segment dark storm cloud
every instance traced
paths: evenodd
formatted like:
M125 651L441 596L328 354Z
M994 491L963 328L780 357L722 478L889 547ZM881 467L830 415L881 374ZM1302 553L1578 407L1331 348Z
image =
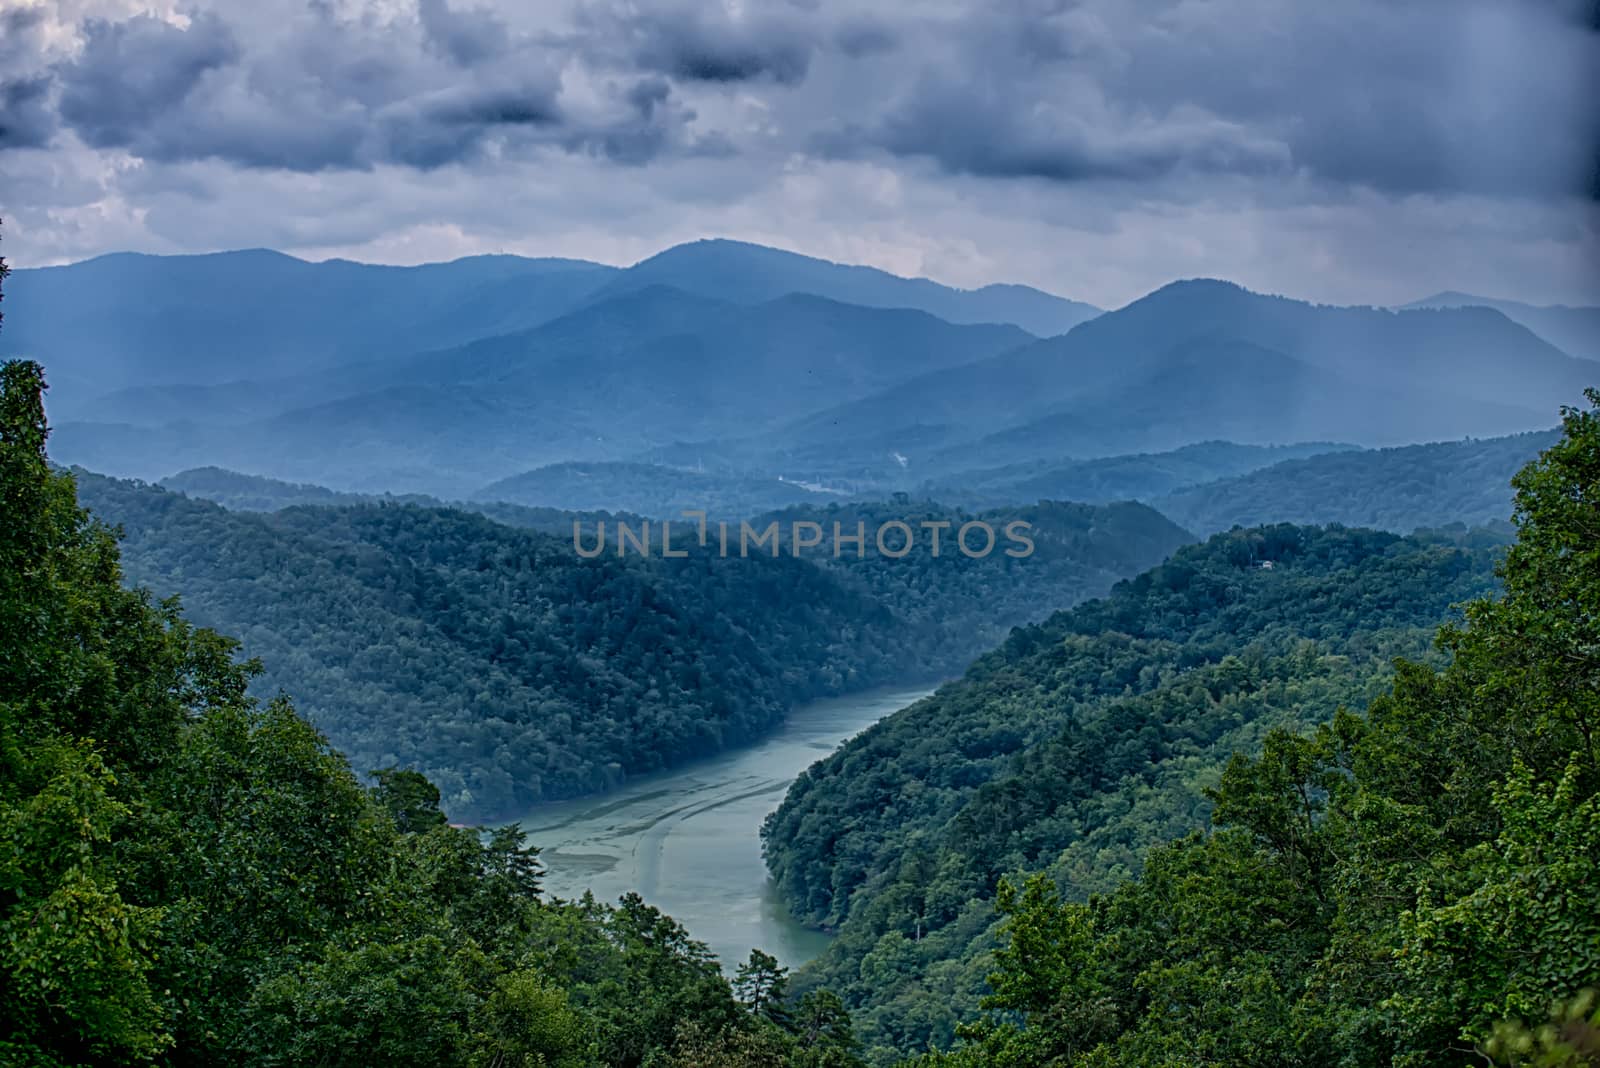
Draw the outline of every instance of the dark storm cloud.
M833 42L842 53L854 59L891 51L895 48L898 39L895 30L887 23L879 19L863 17L851 17L843 21L833 32Z
M20 59L24 51L37 47L39 35L45 21L45 11L41 8L20 7L0 12L0 58L9 64Z
M424 169L440 167L472 155L487 132L510 127L547 127L560 122L553 87L545 86L450 88L420 99L410 99L378 112L375 117L380 148L375 157Z
M239 166L297 171L473 165L550 149L637 167L664 158L717 156L751 172L799 157L923 163L918 172L1055 184L1120 183L1158 201L1195 201L1231 179L1267 191L1312 185L1330 202L1357 188L1392 196L1480 194L1548 199L1594 190L1600 141L1600 36L1585 28L1596 17L1594 0L1348 0L1335 6L1274 0L986 0L912 6L860 0L744 0L739 5L682 0L597 0L533 10L501 0L418 0L409 12L339 17L333 0L219 0L180 26L147 15L78 25L79 48L52 67L0 66L0 147L43 146L65 124L86 144L162 163L216 159ZM44 6L6 13L4 42L37 33Z
M825 153L849 157L877 148L902 156L926 156L950 172L991 177L1027 177L1069 182L1088 179L1153 180L1181 170L1204 173L1263 174L1288 170L1288 152L1281 144L1252 135L1249 130L1202 116L1159 123L1096 123L1074 109L1029 99L1013 85L962 85L930 78L921 83L875 127L850 126L820 134L813 145Z
M967 74L960 82L939 85L958 130L983 140L977 150L999 161L1021 161L1021 171L1069 180L1099 177L1128 163L1134 176L1200 169L1253 175L1275 163L1331 187L1363 187L1394 195L1474 193L1544 197L1573 193L1586 186L1600 131L1600 41L1580 29L1568 0L1418 0L1406 4L1353 0L1337 5L1283 5L1251 0L1218 0L1202 5L1140 0L1122 4L1015 1L962 24L960 57L942 66ZM924 100L901 100L869 130L890 153L931 156L952 170L975 171L958 137L934 123ZM1091 145L1131 141L1109 159L1080 150L1086 137ZM1170 148L1181 152L1170 168L1157 166ZM1079 118L1059 123L1060 112Z
M0 81L0 150L8 148L37 148L46 146L53 137L57 127L56 117L48 102L53 80L45 74L8 81Z
M241 48L248 34L235 31L216 15L194 16L185 28L149 16L84 25L84 47L74 59L58 66L60 116L87 145L125 150L143 159L170 162L216 159L240 166L313 172L391 164L427 170L542 145L637 164L664 150L693 112L671 105L671 85L658 77L607 83L578 111L563 106L555 59L528 38L515 39L497 16L485 9L453 10L439 0L422 0L414 22L381 23L340 19L321 4L302 9L267 43ZM11 124L36 140L41 136L36 105L29 124Z
M1184 107L1197 108L1285 144L1297 169L1332 186L1363 186L1386 193L1476 193L1551 196L1581 189L1600 130L1600 42L1579 28L1568 0L1421 0L1405 4L1353 0L1341 5L1295 5L1278 8L1271 20L1252 19L1253 0L1223 0L1233 11L1216 8L1203 21L1188 17L1180 4L1142 25L1116 26L1108 42L1096 41L1080 22L1075 64L1092 66L1098 91L1124 115L1169 115Z
M439 50L460 65L469 65L501 53L508 47L509 30L504 21L491 10L484 8L457 11L450 8L446 0L418 0L419 16L430 46Z
M814 29L815 15L763 10L734 16L718 4L672 2L645 7L630 5L585 12L583 19L594 38L620 38L629 42L632 61L645 69L688 82L739 83L765 79L782 86L799 85L807 75L815 46Z
M84 26L85 43L80 58L61 68L61 114L85 142L96 147L136 148L147 143L152 127L180 107L206 74L237 61L240 51L229 30L215 16L197 15L186 30L159 19L142 15L120 22L93 20Z

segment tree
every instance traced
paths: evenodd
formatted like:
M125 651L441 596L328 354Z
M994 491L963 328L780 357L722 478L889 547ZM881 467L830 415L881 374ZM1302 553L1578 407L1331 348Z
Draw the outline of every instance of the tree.
M387 768L377 770L372 773L376 782L373 793L379 805L389 813L402 833L420 833L446 824L446 819L440 807L440 790L420 772L407 769Z
M854 1068L862 1063L858 1056L859 1044L855 1035L850 1016L842 1000L830 990L816 990L805 993L793 1007L788 1023L789 1030L794 1034L796 1048L790 1063L796 1068Z
M475 1048L468 1062L471 1068L588 1068L592 1063L592 1041L582 1017L571 1008L567 994L534 972L525 970L503 976L478 1015L478 1029L472 1041Z
M139 743L169 736L177 720L172 702L146 701L145 685L182 693L187 630L166 625L139 596L120 589L111 535L77 508L71 477L51 471L46 458L42 368L28 360L0 364L0 651L0 978L8 994L0 1000L0 1060L24 1065L147 1060L172 1044L164 1008L151 981L161 910L129 899L120 885L112 843L134 813L120 777ZM0 259L0 282L9 270Z
M788 971L773 956L753 947L747 961L739 966L732 986L738 1000L753 1014L781 1023L785 1014L783 1004L786 992Z

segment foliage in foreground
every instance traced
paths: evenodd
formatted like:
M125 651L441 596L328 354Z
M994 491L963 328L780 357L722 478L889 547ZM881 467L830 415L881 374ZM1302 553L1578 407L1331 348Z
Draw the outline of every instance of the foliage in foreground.
M486 835L445 825L436 789L416 772L388 771L367 791L342 757L282 699L262 705L246 694L254 664L236 662L236 642L187 623L176 605L124 587L115 537L77 504L73 477L49 469L39 367L14 361L0 371L0 795L0 1063L26 1068L80 1065L288 1066L362 1063L536 1068L847 1067L856 1064L849 1021L836 999L813 993L779 1015L782 971L764 983L759 1003L741 1003L704 946L634 895L614 906L544 899L537 856L515 828Z
M964 1028L964 1046L919 1062L931 1068L1135 1065L1422 1066L1483 1064L1576 1066L1600 1064L1600 1024L1589 989L1600 983L1600 446L1600 392L1589 391L1590 408L1565 412L1563 438L1515 477L1518 538L1501 568L1505 595L1470 604L1464 622L1438 632L1447 667L1401 664L1392 692L1309 733L1274 731L1258 757L1235 756L1214 793L1214 832L1198 832L1148 854L1140 877L1084 903L1068 902L1044 874L1002 884L1006 939L990 979L989 1016Z
M998 880L1010 872L1048 870L1078 898L1111 889L1138 871L1145 851L1205 826L1212 806L1206 796L1234 752L1258 752L1272 727L1303 729L1329 720L1341 706L1361 706L1388 684L1395 656L1421 656L1450 605L1481 595L1494 586L1493 566L1504 547L1475 533L1403 538L1382 532L1282 525L1216 536L1093 601L1016 632L1003 646L976 662L962 680L866 731L800 777L765 828L767 856L778 887L799 915L838 926L838 938L796 977L797 987L826 986L843 996L875 1061L953 1039L955 1024L977 1012L996 939L994 904Z

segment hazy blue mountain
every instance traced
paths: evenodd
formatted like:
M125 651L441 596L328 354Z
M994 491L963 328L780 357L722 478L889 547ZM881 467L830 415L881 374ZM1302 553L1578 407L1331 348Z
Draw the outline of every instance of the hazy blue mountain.
M1004 463L1028 440L1049 442L1057 455L1101 455L1167 448L1210 437L1256 444L1327 438L1380 446L1471 434L1502 434L1542 427L1597 378L1593 363L1570 357L1494 310L1483 308L1406 311L1329 307L1252 293L1229 283L1203 280L1171 284L1128 306L1085 323L1067 334L948 371L933 372L852 404L803 420L785 432L794 442L854 437L896 426L965 425L974 439L1005 428L974 457L974 465Z
M676 518L685 510L701 510L712 516L741 518L794 505L825 503L845 495L819 487L804 486L773 476L725 474L651 464L618 462L569 462L542 467L489 484L472 496L478 501L501 501L529 506L577 510L614 509L653 517Z
M664 285L723 302L752 306L800 292L867 307L918 309L955 323L1010 323L1039 336L1061 332L1097 313L1097 309L1022 286L995 285L969 291L733 241L705 241L670 249L625 270L572 259L476 256L445 263L400 267L332 260L314 263L264 249L177 256L117 253L66 266L16 270L7 285L13 316L0 355L31 355L51 370L57 418L118 422L137 410L140 425L224 413L251 418L263 414L251 394L148 391L154 386L199 387L246 381L276 380L361 360L380 361L528 329L592 303L616 310L613 298ZM136 391L94 404L95 398L125 388Z
M1145 500L1195 485L1237 476L1285 461L1353 448L1329 442L1314 442L1283 446L1242 445L1225 441L1205 441L1166 452L1133 454L1085 460L1035 461L961 472L923 485L922 492L938 500L971 508L1027 503L1042 500L1064 500L1099 503L1121 500Z
M1034 339L1010 325L956 325L916 310L867 308L807 294L790 294L751 307L718 301L654 285L596 304L532 331L482 340L430 359L428 367L449 382L492 383L497 396L566 392L562 404L589 406L642 427L665 426L691 434L742 422L747 430L833 405L841 398L865 396L917 374L1012 349Z
M80 353L48 364L61 460L147 480L208 464L349 491L466 496L497 480L560 463L648 462L755 478L712 495L726 506L772 506L789 500L777 477L865 495L949 483L961 471L1174 450L1201 440L1264 446L1311 440L1382 446L1540 429L1600 375L1493 308L1400 310L1315 306L1205 280L1180 282L1044 340L1012 324L951 322L925 309L868 305L918 302L950 316L999 317L973 311L982 302L1056 300L1013 288L965 292L734 242L681 245L622 272L585 263L484 257L418 268L379 268L335 261L317 265L262 251L201 257L114 256L71 267L21 273L11 320L62 323L52 342ZM87 315L45 314L75 278L88 285ZM643 484L609 507L668 507L679 498ZM125 358L112 359L121 318L131 322ZM70 383L85 375L98 381L97 398Z
M372 498L366 495L340 492L315 484L290 482L237 472L214 466L187 469L161 480L158 484L162 489L214 502L235 511L273 511L286 507L305 505L327 506L370 502Z
M158 478L185 467L215 465L363 491L392 489L458 497L509 474L569 459L622 459L664 442L761 433L846 399L861 397L930 369L952 367L1029 342L1032 336L1011 325L954 325L918 310L859 307L801 293L746 307L655 285L587 306L532 329L422 354L345 365L320 375L206 388L212 409L261 413L206 426L193 419L143 427L113 410L98 420L60 423L53 445L61 460L123 476ZM298 406L274 412L263 397L283 397Z
M1408 309L1480 306L1492 308L1523 325L1568 354L1593 360L1600 360L1600 306L1538 306L1515 301L1501 300L1453 291L1447 291L1404 306Z
M265 249L166 257L121 252L66 266L15 270L7 282L8 314L4 353L36 357L51 371L58 406L118 387L163 384L201 385L311 371L352 359L383 357L456 344L491 333L526 328L572 309L614 273L612 268L575 260L482 256L413 267L369 265L340 260L312 263Z
M1380 528L1402 533L1459 523L1471 526L1506 522L1512 515L1511 475L1561 437L1557 430L1480 440L1444 442L1385 449L1339 452L1282 462L1245 475L1194 486L1149 502L1187 529L1203 535L1233 528L1273 522L1314 523Z
M211 466L187 470L160 481L155 485L166 491L221 505L231 511L274 512L287 508L307 506L346 507L381 504L397 504L436 508L452 508L481 514L507 526L570 537L574 520L592 528L595 523L623 521L635 525L645 517L636 514L606 509L590 511L527 506L501 501L448 501L422 494L373 494L342 492L307 483L295 483ZM80 477L99 478L81 467L73 469Z
M621 272L607 283L604 293L613 294L663 284L739 303L759 303L790 293L808 293L863 306L919 309L954 323L1012 323L1040 337L1060 334L1100 313L1098 308L1021 285L990 285L974 290L955 289L924 278L906 279L875 268L835 263L750 243L713 238L672 247Z

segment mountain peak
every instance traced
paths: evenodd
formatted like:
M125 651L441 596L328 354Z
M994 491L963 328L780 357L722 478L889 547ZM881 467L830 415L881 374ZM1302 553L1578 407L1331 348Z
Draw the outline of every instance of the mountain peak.
M925 278L907 278L870 266L842 264L786 250L719 236L675 245L624 270L605 287L608 295L658 283L751 306L796 293L806 293L838 302L878 308L916 309L957 324L993 323L1014 325L1038 336L1059 334L1099 313L1097 308L1022 286L987 286L974 291L950 287Z
M1407 308L1438 306L1452 306L1471 305L1492 306L1496 303L1493 299L1458 291L1446 290L1403 306Z

